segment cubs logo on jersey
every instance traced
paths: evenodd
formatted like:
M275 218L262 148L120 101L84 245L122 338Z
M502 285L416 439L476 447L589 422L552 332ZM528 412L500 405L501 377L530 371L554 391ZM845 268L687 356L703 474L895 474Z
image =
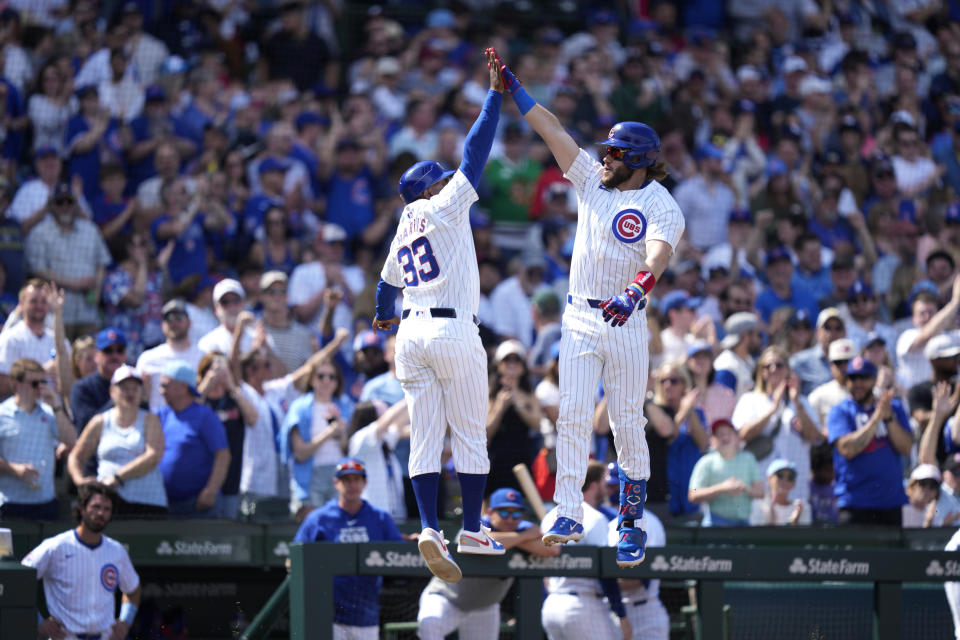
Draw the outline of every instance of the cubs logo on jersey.
M109 564L104 565L100 573L100 580L103 587L108 591L112 592L116 590L118 583L118 568L113 564Z
M646 219L638 209L630 209L620 211L614 216L611 227L615 237L622 242L629 243L635 243L644 237L647 227L647 223Z

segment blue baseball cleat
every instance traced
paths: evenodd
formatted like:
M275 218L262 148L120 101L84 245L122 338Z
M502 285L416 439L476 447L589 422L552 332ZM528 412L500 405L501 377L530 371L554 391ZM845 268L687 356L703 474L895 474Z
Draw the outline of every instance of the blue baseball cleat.
M542 542L547 546L551 546L554 544L581 540L584 535L583 525L570 518L564 517L559 517L547 533L543 535Z
M617 563L619 567L624 568L633 567L642 563L645 558L645 548L647 537L645 532L639 528L625 526L620 529L620 536L617 547Z

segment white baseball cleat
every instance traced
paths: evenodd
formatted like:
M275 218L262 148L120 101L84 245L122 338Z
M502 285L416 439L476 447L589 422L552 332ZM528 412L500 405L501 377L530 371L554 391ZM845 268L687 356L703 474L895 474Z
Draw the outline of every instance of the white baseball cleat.
M491 555L503 555L505 552L505 547L490 536L488 528L481 525L480 532L474 532L461 529L457 536L458 543L457 552L464 554Z
M450 583L459 582L462 578L462 573L449 552L442 533L430 528L426 528L419 534L418 545L419 551L431 572L440 579Z

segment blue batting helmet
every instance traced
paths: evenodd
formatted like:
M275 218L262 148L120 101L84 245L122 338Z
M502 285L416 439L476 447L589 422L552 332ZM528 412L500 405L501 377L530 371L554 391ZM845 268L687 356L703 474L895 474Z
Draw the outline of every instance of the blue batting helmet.
M660 140L658 134L648 125L638 122L625 121L618 123L609 131L607 139L597 144L625 149L629 152L623 156L623 161L629 169L637 169L649 166L656 162L660 149Z
M453 175L455 171L445 169L440 163L433 161L422 161L413 165L401 176L398 186L399 192L406 204L411 203L429 187L439 181Z

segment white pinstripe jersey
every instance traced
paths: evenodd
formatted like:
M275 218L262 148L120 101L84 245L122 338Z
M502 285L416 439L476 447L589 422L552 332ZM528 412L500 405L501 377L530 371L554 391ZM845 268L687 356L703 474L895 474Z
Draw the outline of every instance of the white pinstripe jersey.
M571 265L569 292L585 298L603 299L620 293L639 271L646 268L646 240L664 240L675 248L684 230L685 223L678 204L666 189L654 180L641 189L623 191L603 187L600 181L602 166L581 148L578 155L564 176L574 184L578 197L578 221Z
M458 309L476 315L479 305L479 275L474 244L469 222L469 208L478 198L476 191L462 172L457 170L443 189L432 198L416 200L404 208L397 231L380 277L390 285L404 288L404 308L421 308L442 307Z
M42 579L49 613L61 621L70 633L97 633L110 629L115 620L115 592L118 586L123 593L130 593L139 586L140 580L124 547L117 541L104 535L100 544L92 548L80 540L74 528L43 541L23 559L22 564L37 569L38 579Z

